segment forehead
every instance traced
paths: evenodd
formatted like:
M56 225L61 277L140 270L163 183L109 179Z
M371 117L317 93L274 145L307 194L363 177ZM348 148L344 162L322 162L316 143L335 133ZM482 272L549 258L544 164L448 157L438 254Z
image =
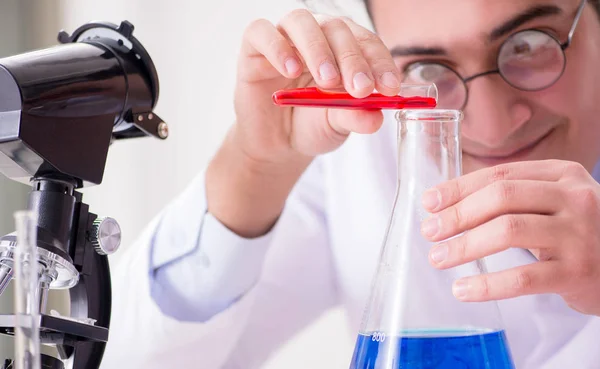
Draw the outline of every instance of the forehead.
M562 20L568 21L580 0L369 0L370 8L373 20L378 33L386 43L396 44L400 42L415 44L447 44L464 40L471 42L488 39L491 32L496 28L516 16L536 7L554 7L562 10L559 14L536 18L535 23Z

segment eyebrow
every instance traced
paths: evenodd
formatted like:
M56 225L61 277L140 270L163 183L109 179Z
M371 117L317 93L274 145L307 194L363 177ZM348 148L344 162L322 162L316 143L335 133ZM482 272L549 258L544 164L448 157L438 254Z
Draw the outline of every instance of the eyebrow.
M396 46L390 50L393 57L394 56L423 55L446 55L447 51L443 48L439 47L420 47L416 46L406 47Z
M489 37L490 41L494 41L511 32L526 23L538 18L561 14L563 12L562 9L554 5L539 5L528 9L509 20L492 30Z
M538 18L561 14L563 12L562 9L554 5L538 5L527 9L492 30L489 37L490 42L494 41L511 32L526 23ZM402 56L411 56L409 55L419 56L428 55L433 56L446 55L448 54L447 50L441 47L429 47L411 46L407 47L401 46L395 46L390 51L393 57Z

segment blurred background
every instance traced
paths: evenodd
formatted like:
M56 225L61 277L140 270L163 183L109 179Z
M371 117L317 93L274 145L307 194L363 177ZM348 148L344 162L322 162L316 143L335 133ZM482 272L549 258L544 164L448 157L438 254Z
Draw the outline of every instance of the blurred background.
M110 151L103 184L83 191L84 199L95 213L116 218L123 229L122 250L132 244L145 226L170 200L174 198L207 163L235 118L232 107L232 96L235 79L237 52L244 29L255 18L265 18L275 23L287 12L304 4L296 0L102 0L0 0L0 57L55 45L58 32L63 29L70 33L81 25L92 20L101 20L116 23L126 19L136 26L134 34L148 50L157 67L160 79L160 98L156 111L170 126L171 136L164 143L150 138L114 144ZM264 368L305 369L326 363L332 368L347 367L353 345L353 332L347 332L342 311L334 310L325 315L320 321L306 329L274 355ZM5 234L14 230L13 212L25 206L27 187L0 177L0 233ZM346 14L365 24L366 17L358 0L337 1ZM11 339L0 337L0 357L12 356L13 349ZM12 311L11 290L0 299L0 313ZM64 307L64 295L51 295L50 307L60 310ZM309 1L317 10L330 13L341 10L317 1ZM112 265L118 263L120 252L111 258Z

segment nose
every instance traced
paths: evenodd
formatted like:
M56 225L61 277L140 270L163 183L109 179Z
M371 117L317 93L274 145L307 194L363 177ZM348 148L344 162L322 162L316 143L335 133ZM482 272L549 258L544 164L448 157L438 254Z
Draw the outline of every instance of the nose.
M532 108L519 96L519 92L506 83L498 74L484 76L470 82L469 91L469 100L464 110L465 116L462 132L466 138L490 149L500 149L511 139L516 132L532 118Z

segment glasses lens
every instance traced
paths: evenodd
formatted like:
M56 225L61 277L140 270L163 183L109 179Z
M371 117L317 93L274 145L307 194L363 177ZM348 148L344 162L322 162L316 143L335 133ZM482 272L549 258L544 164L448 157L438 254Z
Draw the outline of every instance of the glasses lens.
M562 74L565 64L565 56L561 47L558 41L550 35L540 31L529 30L518 33L512 36L504 43L500 51L498 59L498 65L500 72L509 83L518 88L526 90L537 90L547 87L555 82Z
M403 82L413 84L426 84L435 83L438 90L438 102L437 107L441 109L461 109L466 99L467 92L466 87L461 79L456 72L444 65L436 63L417 63L407 69L404 75Z

